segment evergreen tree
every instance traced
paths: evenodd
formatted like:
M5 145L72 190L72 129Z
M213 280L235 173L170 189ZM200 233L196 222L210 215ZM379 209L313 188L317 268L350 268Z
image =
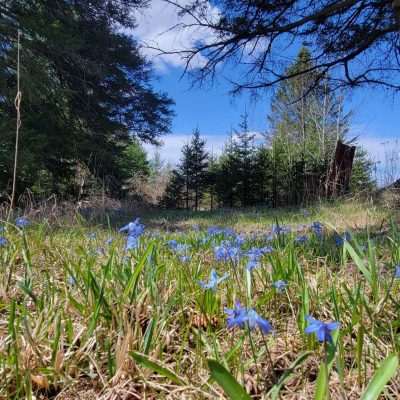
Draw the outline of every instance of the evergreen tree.
M151 86L151 67L140 54L138 47L132 36L124 32L135 27L133 9L146 5L144 0L97 0L89 2L84 0L33 0L10 0L0 6L0 187L9 187L13 160L15 117L14 100L16 92L16 69L17 31L21 30L21 63L22 119L21 140L18 175L18 191L31 187L43 176L47 176L49 190L59 192L70 191L77 165L85 164L96 177L112 176L120 185L124 179L124 172L119 169L119 161L133 137L143 141L156 142L158 137L169 131L171 115L170 107L172 103L164 94L155 92Z
M234 144L235 159L237 160L236 179L236 190L242 207L246 207L255 203L255 174L254 176L256 160L255 158L256 154L254 141L255 135L249 132L248 121L248 115L246 111L241 117L241 121L239 125L239 128L236 132Z
M208 154L205 149L206 141L200 137L200 133L197 128L193 133L191 141L183 146L181 151L182 155L180 161L171 178L170 185L168 185L167 194L171 203L174 195L176 199L175 203L178 205L182 200L187 210L193 207L197 211L200 203L204 195L208 184Z
M230 137L224 148L223 152L220 157L217 164L215 165L216 171L215 175L216 187L216 192L219 204L225 207L233 207L238 205L239 200L237 196L237 179L238 181L237 173L239 166L238 154L236 152L233 134L231 133Z
M165 193L161 202L161 206L162 205L167 208L178 209L184 207L184 199L185 181L182 175L178 169L173 169L171 174Z
M194 192L194 208L197 212L199 205L199 203L203 197L208 183L207 181L208 175L207 168L208 170L208 158L209 156L205 149L206 141L200 137L199 129L196 129L193 134L190 145L191 150L190 155L191 159L189 160L190 166L190 173L189 186L190 190Z

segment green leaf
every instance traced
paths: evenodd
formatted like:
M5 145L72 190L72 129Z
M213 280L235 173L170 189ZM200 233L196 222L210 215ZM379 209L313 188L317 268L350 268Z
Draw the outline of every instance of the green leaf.
M136 289L139 279L139 277L148 259L148 257L151 253L153 249L154 245L154 243L150 244L141 258L138 263L135 270L131 275L123 293L122 297L124 301L128 298L129 294L133 295Z
M149 323L146 330L144 335L143 346L143 353L147 355L148 355L153 337L154 330L156 323L156 322L155 318L152 318Z
M321 364L317 379L316 386L315 396L315 400L324 400L328 399L328 369L327 364L323 362Z
M157 362L150 359L147 355L136 352L130 352L130 354L135 361L142 366L151 370L179 385L187 385L185 381L171 370L161 365Z
M384 360L374 374L371 380L361 398L361 400L376 400L383 391L385 386L395 374L397 370L399 362L397 355L391 354Z
M222 387L226 395L232 400L250 400L250 396L246 392L244 389L236 380L228 370L215 360L208 359L207 363L211 373L211 377Z
M365 263L350 244L346 240L344 243L344 247L345 251L349 254L359 270L363 273L369 284L371 285L373 284L372 279L371 272L365 264Z

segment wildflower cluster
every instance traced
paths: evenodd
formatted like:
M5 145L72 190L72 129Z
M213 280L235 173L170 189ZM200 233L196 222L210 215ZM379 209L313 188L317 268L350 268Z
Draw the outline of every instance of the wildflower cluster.
M265 247L259 248L258 247L254 247L249 250L246 255L247 255L248 259L246 267L249 271L253 271L252 270L260 265L260 259L261 259L263 255L267 254L272 253L273 249L270 245Z
M217 261L222 262L237 262L240 260L241 254L242 253L240 247L238 247L229 243L228 241L223 241L220 246L215 246L214 249L214 256Z

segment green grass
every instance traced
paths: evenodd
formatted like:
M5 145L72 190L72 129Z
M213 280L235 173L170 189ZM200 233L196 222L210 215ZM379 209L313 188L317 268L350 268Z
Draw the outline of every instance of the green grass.
M80 398L118 399L130 394L128 398L213 399L236 393L242 397L291 399L312 398L359 399L366 389L386 400L400 397L400 381L396 361L400 351L400 280L393 279L395 265L400 264L400 232L397 215L365 203L345 203L298 210L273 210L263 209L190 213L157 212L142 214L146 229L137 250L124 252L125 236L117 233L114 227L132 220L134 216L105 219L96 226L82 220L49 225L46 221L35 221L23 231L5 222L6 231L0 234L10 243L0 248L0 399L47 398L67 399ZM239 263L215 261L213 248L225 239L220 234L210 240L205 228L213 225L230 227L244 234L243 253L253 247L273 246L273 252L262 257L259 267L251 273L245 268L246 256ZM259 330L227 329L224 307L232 308L237 299L272 323L274 334L262 335ZM325 345L305 333L307 313L323 321L338 321L342 325L333 335L333 343ZM207 280L213 267L221 275L229 272L229 278L221 283L216 291L204 291L197 281ZM170 238L190 246L190 261L185 262L167 245ZM276 236L270 243L265 239L275 222L293 227L290 234ZM304 225L317 219L326 225L322 241ZM345 229L350 231L353 239L338 247L334 239L335 230L342 235ZM288 281L287 289L280 294L271 284L280 279ZM294 243L297 234L308 234L309 240L303 245ZM384 374L377 368L387 358ZM373 388L368 385L375 372ZM109 237L115 238L111 244L105 243ZM241 394L238 384L246 391Z

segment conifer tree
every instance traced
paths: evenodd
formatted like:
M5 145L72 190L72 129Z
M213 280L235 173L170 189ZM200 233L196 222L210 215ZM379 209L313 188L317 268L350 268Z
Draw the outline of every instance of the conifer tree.
M189 162L190 166L190 170L189 189L193 192L194 200L194 209L197 211L199 207L199 204L204 195L207 186L208 170L208 153L205 149L206 141L200 137L200 132L198 128L194 132L191 140L190 147L190 158Z

